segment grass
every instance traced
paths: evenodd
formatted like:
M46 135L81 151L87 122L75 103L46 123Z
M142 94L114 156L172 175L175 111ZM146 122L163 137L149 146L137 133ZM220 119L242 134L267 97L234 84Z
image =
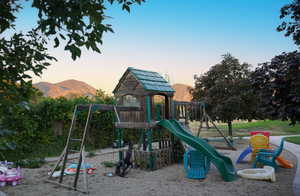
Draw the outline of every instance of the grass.
M251 121L253 122L241 121L233 122L233 130L234 136L249 136L251 131L256 131L261 130L268 131L273 135L287 135L300 134L300 125L298 124L294 126L289 126L289 121L271 120L261 120L259 121ZM200 136L208 137L219 136L220 136L214 128L210 129L204 129L201 132ZM217 124L218 128L221 129L227 136L227 131L228 129L227 124L223 123L219 123L220 124ZM193 130L197 133L197 129L199 125L199 124L195 123L191 123L192 126L191 126Z
M296 136L292 137L286 137L285 140L292 143L300 145L300 136Z

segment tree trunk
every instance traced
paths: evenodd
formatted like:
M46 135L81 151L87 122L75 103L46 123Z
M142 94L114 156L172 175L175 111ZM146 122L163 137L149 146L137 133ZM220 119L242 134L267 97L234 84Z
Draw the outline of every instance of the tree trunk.
M233 137L232 128L232 121L228 121L228 132L230 137L232 138Z

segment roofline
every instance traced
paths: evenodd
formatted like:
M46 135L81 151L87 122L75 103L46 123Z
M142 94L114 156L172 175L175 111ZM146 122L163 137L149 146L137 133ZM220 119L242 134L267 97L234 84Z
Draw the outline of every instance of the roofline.
M115 94L117 90L120 86L125 77L127 76L129 72L133 70L142 71L146 72L155 73L159 75L161 75L158 72L145 70L139 69L137 69L133 67L128 67L124 73L119 80L117 85L116 86L113 91L113 94ZM153 90L146 90L146 89L143 83L141 82L140 81L135 75L136 74L132 74L133 76L137 81L145 90L145 91L152 92L159 92L170 93L174 93L175 91L169 82L166 82L171 86L172 90L173 91L169 91Z
M119 87L121 85L121 81L124 80L125 76L129 73L131 67L128 67L119 80L117 85L116 86L113 91L113 93L114 95L116 91Z

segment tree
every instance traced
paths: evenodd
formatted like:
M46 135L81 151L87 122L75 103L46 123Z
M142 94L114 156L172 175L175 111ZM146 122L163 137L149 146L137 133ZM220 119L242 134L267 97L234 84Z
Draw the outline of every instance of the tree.
M277 27L277 31L281 32L285 32L285 36L292 36L293 39L296 45L300 46L300 0L294 0L293 2L282 7L281 10L280 18L285 20Z
M102 36L104 32L113 32L111 25L105 23L106 16L105 13L109 3L112 4L115 2L121 5L123 10L130 11L130 6L135 3L140 4L146 0L64 0L31 0L31 6L38 10L37 26L27 32L17 32L15 24L17 15L22 9L22 1L18 0L1 0L0 3L0 95L0 110L1 114L5 114L8 109L21 101L28 100L33 93L31 81L32 75L40 76L44 70L49 66L51 62L57 60L49 54L47 47L51 43L55 48L62 44L64 45L64 50L69 51L73 60L78 59L81 55L81 49L84 47L93 51L100 53L99 44L102 44Z
M250 65L246 63L241 64L237 58L235 58L230 54L224 54L221 63L212 66L208 72L195 78L195 88L192 90L193 100L204 101L208 104L208 111L214 120L220 120L228 124L229 135L232 136L232 121L235 119L244 119L251 120L255 118L256 112L257 101L251 90L251 84L249 78L250 72Z
M270 62L262 63L251 76L254 89L257 95L259 95L261 103L259 107L262 112L266 114L269 118L287 120L291 120L291 125L294 125L298 121L300 121L300 65L299 67L300 59L300 51L293 51L295 52L283 53L273 58ZM280 17L284 21L276 28L280 32L285 32L285 36L291 36L295 44L299 46L300 44L300 0L295 0L288 4L282 7Z
M252 82L256 92L256 94L260 96L261 100L260 109L271 118L277 119L280 118L283 120L290 120L293 125L298 121L300 121L300 53L296 51L288 53L283 53L280 55L276 56L269 62L264 63L253 72L252 77Z

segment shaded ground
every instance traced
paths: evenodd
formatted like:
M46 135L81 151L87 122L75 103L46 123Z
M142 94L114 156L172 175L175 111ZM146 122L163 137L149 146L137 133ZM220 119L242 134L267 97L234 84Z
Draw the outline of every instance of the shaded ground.
M94 175L89 176L90 195L119 196L138 196L142 195L147 196L184 196L205 195L209 196L214 195L220 195L224 196L228 195L256 195L254 196L269 195L275 196L283 195L287 196L292 194L292 182L294 177L295 169L285 169L281 168L276 171L276 177L277 181L273 183L265 181L258 181L239 178L233 182L224 182L221 178L216 168L212 166L205 180L193 180L185 178L185 175L182 164L175 164L166 168L150 172L143 171L136 169L131 170L129 174L126 178L114 177L107 177L103 175L104 173L113 170L109 168L105 168L100 164L104 160L110 160L118 158L116 155L97 156L86 160L97 168ZM71 191L64 188L47 183L43 181L49 168L49 164L43 168L37 169L24 169L24 179L21 185L15 187L7 186L1 189L10 196L33 195L31 196L74 195L85 195L78 192ZM219 150L226 155L230 156L234 162L240 153L247 145L247 141L238 141L237 144L238 151ZM296 164L295 156L285 150L282 154L284 158ZM252 167L248 163L235 165L237 169L242 169ZM68 180L74 177L68 176Z

